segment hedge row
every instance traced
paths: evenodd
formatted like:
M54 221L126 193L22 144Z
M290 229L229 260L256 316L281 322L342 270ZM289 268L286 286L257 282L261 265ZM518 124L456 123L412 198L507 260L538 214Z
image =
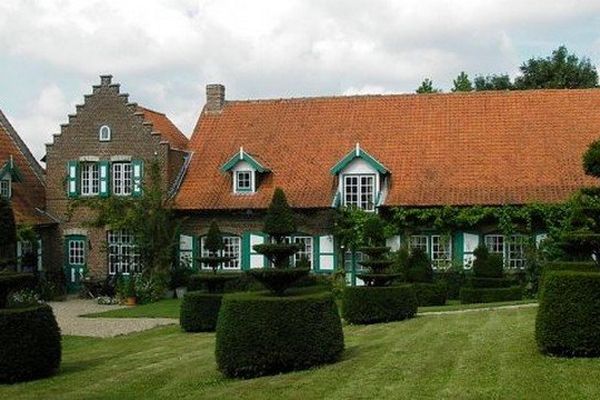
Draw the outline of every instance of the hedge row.
M470 287L475 288L483 289L488 288L507 288L513 286L514 281L508 279L502 278L496 278L476 277L472 277L468 279L467 283Z
M413 317L417 313L418 303L414 287L410 285L397 285L399 286L377 287L348 287L344 289L342 307L342 316L348 323L355 324L366 324L382 322L397 321Z
M227 282L225 285L225 292L228 293L240 292L259 291L265 290L265 287L258 281L248 274L242 274L236 273L237 278ZM291 286L296 288L305 287L321 286L331 288L331 282L330 275L326 274L310 274L300 279ZM187 286L189 291L200 291L206 289L206 285L201 281L201 277L198 275L191 275ZM221 273L224 275L228 273Z
M325 292L317 292L305 290L291 291L287 296L278 297L262 292L229 294L224 296L218 320L216 334L216 358L218 369L227 376L247 378L309 368L318 365L338 361L344 349L343 333L340 317L332 294Z
M522 289L519 285L514 287L502 288L477 288L463 287L460 291L460 300L462 304L498 302L520 300L522 299Z
M413 285L415 292L417 298L418 306L438 306L445 305L447 300L447 286L442 282L437 283L414 283Z
M218 315L222 300L223 294L213 294L198 292L188 292L184 297L181 304L180 313L180 324L183 330L187 332L210 332L215 331L217 322Z
M30 380L50 376L58 370L61 359L61 340L60 331L51 309L47 304L28 308L16 309L0 309L0 383L11 383Z
M540 350L544 353L563 356L600 356L600 273L563 270L564 271L550 271L546 273L540 295L538 312L536 320L536 340Z

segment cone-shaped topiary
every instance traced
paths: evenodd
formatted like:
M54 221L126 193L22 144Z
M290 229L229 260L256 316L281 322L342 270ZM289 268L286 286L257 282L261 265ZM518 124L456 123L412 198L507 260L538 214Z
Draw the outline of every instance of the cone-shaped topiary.
M276 188L270 205L267 211L264 223L264 231L274 239L276 243L281 243L285 237L296 232L296 224L294 215L287 201L284 191L280 188Z
M214 255L225 248L222 238L222 234L217 223L213 220L210 225L204 244L204 248L212 255Z
M14 263L16 255L16 248L17 238L15 218L10 202L0 196L0 232L2 233L0 236L0 269L7 267Z

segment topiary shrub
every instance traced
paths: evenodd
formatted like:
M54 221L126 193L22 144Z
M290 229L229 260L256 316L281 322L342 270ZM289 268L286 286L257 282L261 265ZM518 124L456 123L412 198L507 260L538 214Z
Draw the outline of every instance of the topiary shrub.
M236 377L247 378L309 368L317 365L335 362L340 358L344 349L344 342L341 321L332 293L320 292L306 292L306 288L299 292L297 289L284 297L273 296L264 292L228 294L224 296L217 324L215 353L218 369L228 377Z
M460 270L454 268L443 271L436 271L434 275L434 282L444 284L447 290L447 299L459 299L460 288L464 285L465 281L465 275L464 271L461 266Z
M600 356L600 273L581 272L564 270L547 272L541 288L538 311L536 319L535 337L540 351L544 353L562 356Z
M483 289L479 288L465 287L461 288L460 293L460 300L462 304L483 303L509 301L521 300L523 296L522 288L518 286L512 286L514 287L496 288L487 288Z
M475 277L484 278L503 278L503 259L501 255L497 254L490 254L486 246L482 244L475 249L474 254L475 258L473 262L473 273Z
M10 309L0 309L0 383L11 383L36 379L49 376L58 371L61 359L61 340L60 331L51 309L47 304L28 308Z
M368 324L382 322L398 321L413 317L417 313L418 303L415 290L411 285L397 285L399 286L379 287L346 287L343 293L342 312L343 317L348 323L355 324Z
M440 282L441 283L414 283L413 285L415 292L417 298L418 306L438 306L445 305L447 300L447 288L445 284Z
M406 278L408 282L433 283L434 277L434 273L431 265L431 261L425 251L419 248L416 248L411 250L410 254L407 260L406 273Z
M210 332L215 331L220 307L223 295L219 294L195 292L187 292L182 301L180 311L180 325L185 332Z

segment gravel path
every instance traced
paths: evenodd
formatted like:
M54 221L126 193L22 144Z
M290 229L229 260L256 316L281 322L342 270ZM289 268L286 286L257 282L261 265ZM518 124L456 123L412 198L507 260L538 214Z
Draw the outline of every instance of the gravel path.
M465 309L461 310L441 311L437 311L423 312L417 314L419 315L434 315L457 314L475 312L489 311L493 310L514 309L524 308L537 307L539 303L525 303L523 304L510 305L500 306L494 306L481 308Z
M63 302L50 302L48 303L52 308L63 335L89 336L92 337L112 337L142 331L159 326L175 324L179 323L178 319L164 318L90 318L80 317L81 315L106 311L123 308L127 306L111 305L98 305L95 300L88 300L76 299Z

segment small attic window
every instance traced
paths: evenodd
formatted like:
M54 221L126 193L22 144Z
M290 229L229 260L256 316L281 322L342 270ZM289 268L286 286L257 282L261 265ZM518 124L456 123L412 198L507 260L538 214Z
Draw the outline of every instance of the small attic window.
M236 193L243 192L254 192L254 171L250 170L240 170L235 172L235 185L234 190Z
M99 140L102 141L110 141L111 139L111 130L109 126L105 125L104 125L100 127L99 132Z
M7 200L11 198L11 182L10 178L4 178L0 179L0 197L1 197Z

